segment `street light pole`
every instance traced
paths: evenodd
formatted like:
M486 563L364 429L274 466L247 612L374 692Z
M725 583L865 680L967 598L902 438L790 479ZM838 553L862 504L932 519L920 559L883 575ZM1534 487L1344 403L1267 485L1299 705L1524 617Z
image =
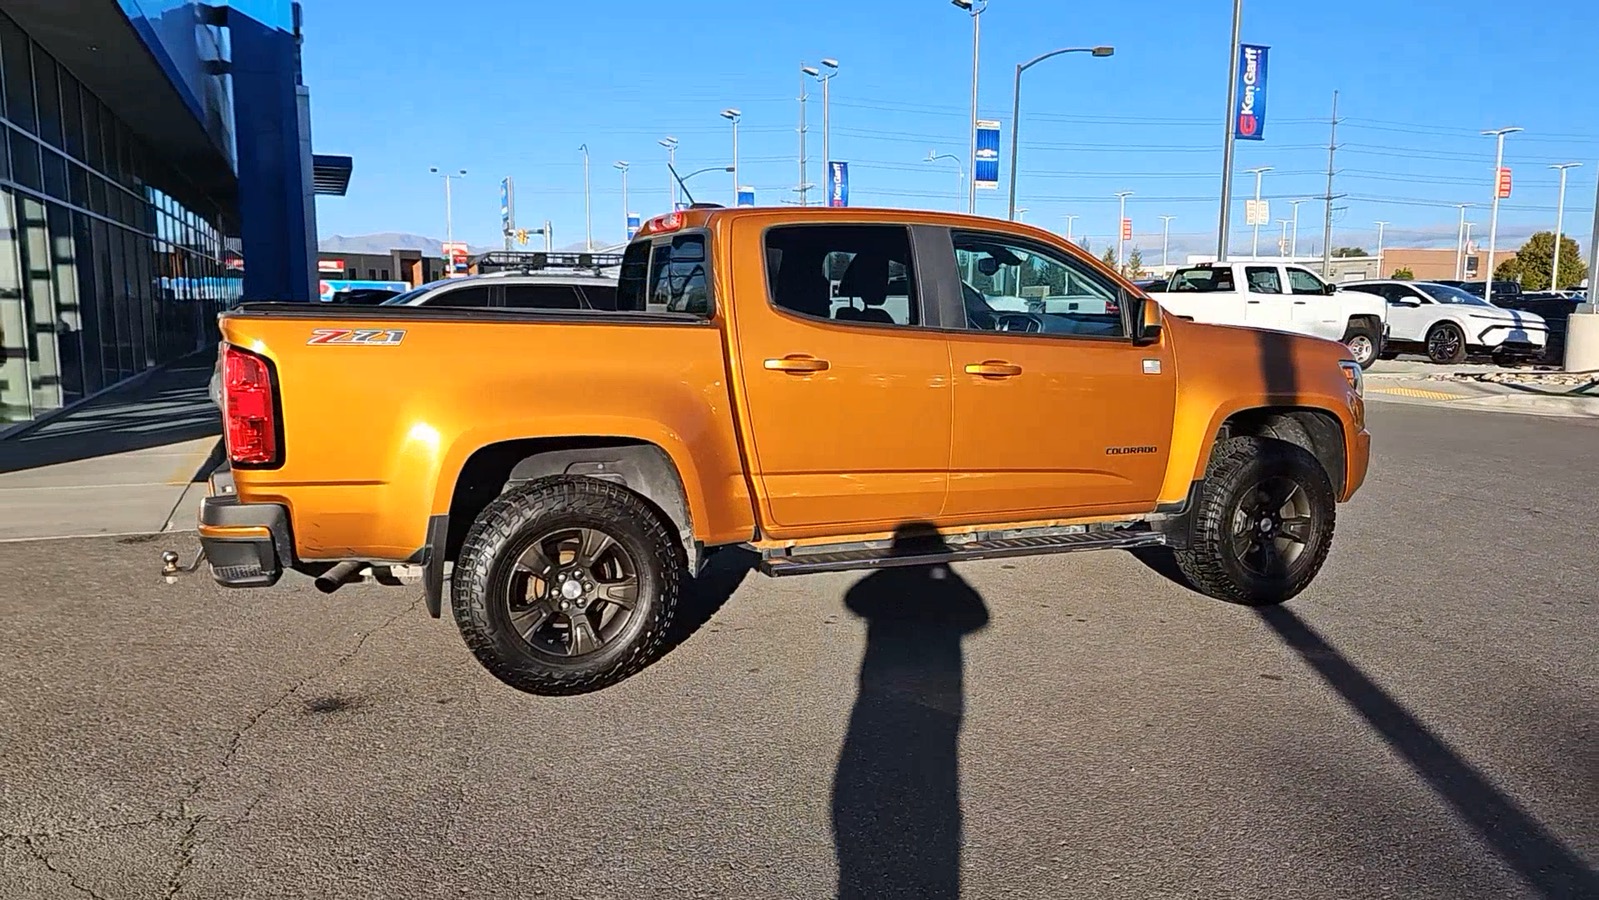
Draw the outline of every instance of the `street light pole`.
M799 179L796 189L799 199L799 206L808 206L807 161L807 129L806 118L807 86L806 82L807 68L802 61L801 74L801 88L798 100L799 104L799 123L798 127L799 149L798 157Z
M618 161L614 163L613 167L619 170L621 178L622 203L624 215L624 241L631 237L627 234L628 220L630 213L628 199L628 187L627 180L629 165L628 161Z
M583 155L584 177L585 221L585 250L591 252L593 248L592 237L591 195L590 184L590 155L586 143L579 146Z
M720 115L731 122L732 132L732 164L734 193L732 205L737 206L739 197L740 181L738 170L739 163L738 144L738 126L741 119L741 111L736 108L723 109Z
M988 0L952 0L953 5L967 12L971 16L973 46L971 80L971 102L970 109L968 170L973 174L968 183L968 206L967 211L970 215L975 212L975 174L976 130L978 115L980 40L980 16L987 9Z
M930 150L926 161L930 163L943 159L949 159L955 162L957 166L958 182L958 188L964 188L964 183L967 176L962 161L958 156L949 153L937 154L934 150Z
M1069 243L1073 242L1073 224L1080 215L1076 214L1068 214L1064 216L1067 222L1066 239Z
M1297 245L1299 218L1298 209L1300 204L1309 201L1303 198L1290 201L1293 213L1292 218L1292 235L1289 254L1291 258L1297 258Z
M1070 53L1090 53L1096 57L1108 57L1114 55L1114 48L1110 46L1097 46L1095 47L1078 47L1058 49L1035 57L1027 62L1016 65L1013 87L1013 112L1011 122L1011 155L1009 177L1009 190L1007 219L1015 219L1017 173L1020 96L1021 75L1027 69L1049 58Z
M1465 222L1466 210L1470 204L1457 204L1459 211L1459 223L1457 227L1457 254L1454 279L1461 281L1464 277L1463 272L1465 245L1466 221Z
M1234 0L1230 48L1227 73L1227 108L1224 118L1225 128L1223 170L1219 213L1217 258L1219 262L1227 262L1228 256L1235 141L1235 129L1234 118L1237 105L1236 65L1240 54L1242 0Z
M1573 162L1549 166L1560 171L1560 182L1557 206L1557 217L1554 235L1554 243L1549 290L1554 291L1560 290L1558 271L1561 254L1561 241L1563 225L1563 211L1567 180L1567 171L1571 168L1580 167L1581 163Z
M1504 141L1506 135L1524 130L1518 126L1482 131L1482 135L1496 137L1496 157L1494 169L1494 186L1492 208L1490 220L1489 243L1485 281L1484 299L1489 303L1493 304L1494 288L1494 258L1496 249L1497 227L1497 219L1499 207L1499 174L1502 168Z
M1125 260L1124 255L1125 242L1124 235L1124 224L1126 220L1125 210L1126 198L1134 193L1130 191L1122 191L1115 194L1119 201L1120 209L1117 227L1117 252L1116 256L1118 270L1123 269Z
M452 201L451 194L451 183L454 178L462 178L467 174L465 168L453 173L443 172L437 167L430 167L429 172L443 177L445 192L446 242L453 243Z
M679 141L671 135L657 142L666 149L668 154L669 198L670 207L668 211L676 211L679 202L677 181L673 175L675 168L675 150Z
M1377 261L1378 269L1377 278L1386 278L1385 271L1383 264L1384 248L1384 229L1389 222L1383 221L1378 221L1374 223L1378 226L1377 251Z
M1291 220L1286 218L1279 219L1279 223L1282 227L1282 234L1279 241L1279 256L1286 257L1288 252L1289 228L1291 224Z
M1252 250L1251 257L1258 257L1258 248L1260 228L1261 223L1258 217L1258 208L1261 200L1262 178L1264 173L1273 170L1272 166L1264 166L1246 170L1255 175L1255 187L1254 198L1257 209L1257 218L1254 226Z
M1173 215L1163 215L1159 217L1163 220L1162 255L1162 264L1163 274L1169 274L1169 263L1168 259L1169 241L1169 228L1170 222L1176 217Z

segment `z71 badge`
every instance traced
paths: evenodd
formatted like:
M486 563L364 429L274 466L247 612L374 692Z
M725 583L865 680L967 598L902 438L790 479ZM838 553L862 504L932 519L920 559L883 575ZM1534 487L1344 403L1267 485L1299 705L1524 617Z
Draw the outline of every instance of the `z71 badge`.
M405 330L379 329L314 329L307 343L311 345L328 344L352 344L389 346L401 343L405 335Z

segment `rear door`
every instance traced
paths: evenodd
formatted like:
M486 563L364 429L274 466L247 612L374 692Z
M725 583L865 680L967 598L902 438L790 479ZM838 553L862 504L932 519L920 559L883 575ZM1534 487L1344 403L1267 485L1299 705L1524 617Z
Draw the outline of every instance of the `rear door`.
M1244 284L1240 286L1245 292L1245 324L1252 327L1283 330L1293 330L1293 319L1291 302L1286 293L1280 266L1272 265L1243 265Z
M935 310L926 303L910 228L903 225L834 223L777 225L763 231L761 219L738 219L730 244L749 250L735 260L737 370L745 406L746 435L774 537L820 534L839 529L886 530L910 520L930 520L938 515L945 499L952 419L949 352Z

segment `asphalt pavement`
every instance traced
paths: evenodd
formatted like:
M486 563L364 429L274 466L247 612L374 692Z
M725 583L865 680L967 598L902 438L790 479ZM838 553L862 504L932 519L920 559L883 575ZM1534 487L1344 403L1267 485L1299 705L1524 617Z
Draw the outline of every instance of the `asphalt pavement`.
M302 579L260 592L224 592L200 576L167 587L155 572L160 550L193 548L192 534L0 543L0 897L59 898L1176 897L1307 898L1599 897L1599 553L1599 421L1374 406L1375 460L1366 490L1344 508L1328 568L1300 599L1261 613L1195 596L1129 555L1102 553L771 581L742 571L742 557L724 554L696 592L674 650L622 685L580 698L538 698L511 692L477 668L449 621L428 620L413 589L358 585L324 596Z

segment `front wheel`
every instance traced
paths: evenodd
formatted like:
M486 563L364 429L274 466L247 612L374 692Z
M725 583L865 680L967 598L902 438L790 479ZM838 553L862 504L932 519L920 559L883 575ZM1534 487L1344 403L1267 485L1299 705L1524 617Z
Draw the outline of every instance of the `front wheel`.
M1344 341L1354 360L1363 369L1369 368L1378 358L1381 341L1381 333L1370 325L1351 325Z
M658 651L677 605L684 562L682 549L657 512L635 494L615 484L591 478L559 476L533 481L505 492L485 509L468 532L452 576L451 607L464 641L485 668L504 683L528 693L546 695L583 693L606 687L637 671Z
M1329 477L1316 458L1299 446L1273 439L1240 436L1219 444L1213 453L1194 512L1188 548L1174 553L1180 571L1200 592L1224 601L1255 606L1279 604L1300 593L1318 573L1330 549L1334 529L1336 499Z

